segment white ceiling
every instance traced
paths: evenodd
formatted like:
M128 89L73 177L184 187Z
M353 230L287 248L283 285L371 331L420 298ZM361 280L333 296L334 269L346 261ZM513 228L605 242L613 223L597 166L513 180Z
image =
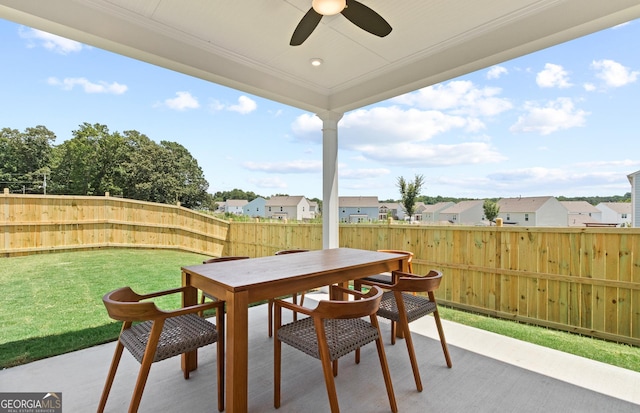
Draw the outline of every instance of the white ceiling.
M317 113L327 111L344 112L443 81L547 47L640 17L640 0L359 0L385 18L394 29L386 38L379 38L358 28L341 15L325 16L306 42L297 47L289 46L291 34L302 17L310 7L310 0L0 0L0 17L246 92ZM316 57L325 60L321 67L312 67L308 61Z

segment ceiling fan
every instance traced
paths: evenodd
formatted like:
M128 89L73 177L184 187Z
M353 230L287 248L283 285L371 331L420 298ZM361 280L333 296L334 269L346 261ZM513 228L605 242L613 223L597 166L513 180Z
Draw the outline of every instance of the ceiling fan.
M295 29L289 45L296 46L301 45L311 34L318 24L323 16L330 15L334 15L340 13L357 26L370 33L382 37L387 35L393 30L386 20L370 8L355 0L312 0L312 6L309 10L303 17Z

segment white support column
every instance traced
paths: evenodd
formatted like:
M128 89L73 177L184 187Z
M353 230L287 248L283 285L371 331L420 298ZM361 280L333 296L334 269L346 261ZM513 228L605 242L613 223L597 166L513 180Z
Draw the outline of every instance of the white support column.
M322 211L323 221L323 249L335 248L339 247L339 216L338 193L338 143L337 126L338 122L344 114L328 111L316 114L323 122L323 207Z

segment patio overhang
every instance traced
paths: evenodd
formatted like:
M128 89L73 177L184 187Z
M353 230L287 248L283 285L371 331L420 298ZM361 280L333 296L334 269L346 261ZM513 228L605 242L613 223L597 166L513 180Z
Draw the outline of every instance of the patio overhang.
M400 2L361 0L391 23L393 31L383 39L366 33L340 15L323 17L319 25L302 46L289 46L289 39L297 24L310 7L310 0L237 0L233 1L191 0L187 2L178 0L0 0L0 17L9 20L156 65L318 114L323 119L324 141L330 148L324 152L324 206L337 205L337 141L337 123L343 113L475 71L640 17L640 3L636 0L464 0L408 0ZM325 246L336 246L337 214L325 214ZM324 64L319 67L310 65L311 58L321 58Z

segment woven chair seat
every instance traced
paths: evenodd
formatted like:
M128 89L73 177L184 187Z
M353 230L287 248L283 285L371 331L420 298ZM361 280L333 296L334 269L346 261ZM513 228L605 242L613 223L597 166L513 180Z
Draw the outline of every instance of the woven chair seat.
M157 362L183 353L195 350L203 346L217 342L217 336L216 325L194 314L187 314L175 317L167 318L164 324L153 362ZM122 343L141 364L153 322L154 321L145 321L123 331L120 337Z
M383 273L381 274L374 275L372 276L364 277L362 280L377 282L383 284L391 285L393 284L392 275L387 273Z
M416 296L406 293L402 293L402 297L405 305L408 321L411 322L437 310L437 305L426 297L422 296ZM383 294L377 315L395 322L399 322L399 312L393 291L388 291Z
M362 319L325 319L324 324L329 348L330 358L333 361L379 338L378 330L368 322ZM320 359L317 337L314 325L313 318L309 317L288 324L283 326L278 329L278 339L299 350L315 358Z

